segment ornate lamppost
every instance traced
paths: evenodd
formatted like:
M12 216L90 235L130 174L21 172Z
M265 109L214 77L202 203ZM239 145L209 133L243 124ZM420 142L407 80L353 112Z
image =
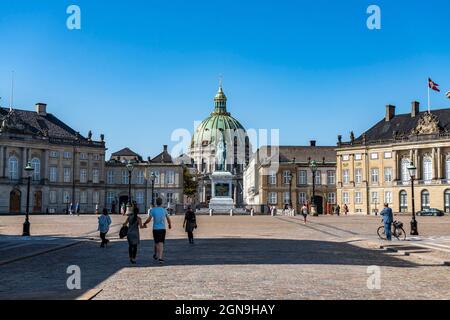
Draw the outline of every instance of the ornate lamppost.
M30 192L31 178L34 169L30 162L28 162L25 168L25 172L27 173L27 190L26 211L26 216L25 221L23 225L23 232L22 236L30 236L30 232L29 211Z
M419 235L418 228L417 220L416 219L415 206L414 185L415 180L417 173L417 168L415 167L413 162L411 162L409 166L406 168L408 169L411 180L411 186L412 206L412 210L411 231L411 235L415 236Z
M132 161L130 160L129 160L125 162L125 165L128 172L128 199L127 210L127 214L131 212L132 205L131 190L131 185L132 173L134 169L134 165Z
M153 208L155 206L154 191L154 187L156 176L154 172L152 172L150 177L151 183L151 193L152 195L151 200L151 204Z
M292 211L292 183L293 177L292 172L289 171L289 173L287 177L288 178L289 186L289 206Z
M312 174L312 179L313 187L312 194L311 209L311 213L315 216L317 216L317 213L315 201L315 185L316 181L317 165L316 161L312 160L314 161L310 161L309 167L310 167Z

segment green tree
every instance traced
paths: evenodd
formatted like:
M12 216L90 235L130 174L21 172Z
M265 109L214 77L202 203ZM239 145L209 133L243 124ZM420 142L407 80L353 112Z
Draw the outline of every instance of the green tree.
M184 195L191 199L194 199L197 193L198 183L198 182L194 180L194 178L189 171L188 167L184 167L183 173L184 185Z

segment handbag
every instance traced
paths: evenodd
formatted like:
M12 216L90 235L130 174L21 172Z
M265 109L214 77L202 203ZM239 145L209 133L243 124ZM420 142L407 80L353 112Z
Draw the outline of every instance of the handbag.
M122 227L119 232L119 236L121 240L122 239L126 237L128 233L129 228L127 227L129 226L122 226Z

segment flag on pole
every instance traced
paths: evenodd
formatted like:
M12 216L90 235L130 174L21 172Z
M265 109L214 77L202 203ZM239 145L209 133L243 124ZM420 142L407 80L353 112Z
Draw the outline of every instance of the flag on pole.
M433 82L433 81L430 77L429 80L429 88L435 91L440 92L440 89L438 88L439 86L437 83Z

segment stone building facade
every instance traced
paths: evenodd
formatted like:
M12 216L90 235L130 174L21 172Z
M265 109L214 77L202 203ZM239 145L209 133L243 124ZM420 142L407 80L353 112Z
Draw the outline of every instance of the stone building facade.
M104 203L104 192L105 144L103 134L99 141L94 141L91 133L84 137L47 111L47 105L38 102L34 111L0 108L0 213L25 213L27 190L27 173L24 169L29 161L34 169L31 177L30 212L35 213L56 212L60 213L66 211L71 203L79 204L80 212L94 212L96 204Z
M250 206L259 212L268 212L268 207L274 207L278 209L282 209L291 204L298 213L303 204L311 205L313 198L313 176L310 166L311 162L316 161L317 169L315 176L315 204L319 214L330 213L336 202L336 156L335 147L325 146L316 146L316 141L311 141L310 146L295 146L263 147L258 149L250 161L244 173L244 198L246 205Z
M450 213L450 109L445 109L421 112L419 102L412 102L411 113L396 115L395 106L387 105L386 110L386 117L356 139L352 133L349 141L343 142L340 135L337 152L337 196L339 204L348 204L351 213L358 213L371 214L382 209L383 203L389 203L395 212L412 212L411 187L411 181L407 167L412 162L417 168L417 174L415 186L415 209L436 208Z
M155 157L144 160L140 155L127 148L121 150L112 154L111 158L106 164L105 170L106 174L105 183L106 207L113 212L119 213L122 205L128 203L129 183L129 173L126 167L127 161L132 161L134 168L132 172L131 183L131 202L136 203L142 213L152 205L152 183L150 178L154 173L154 199L160 196L163 200L163 205L169 208L180 211L183 204L183 165L174 163L165 144L163 151Z

